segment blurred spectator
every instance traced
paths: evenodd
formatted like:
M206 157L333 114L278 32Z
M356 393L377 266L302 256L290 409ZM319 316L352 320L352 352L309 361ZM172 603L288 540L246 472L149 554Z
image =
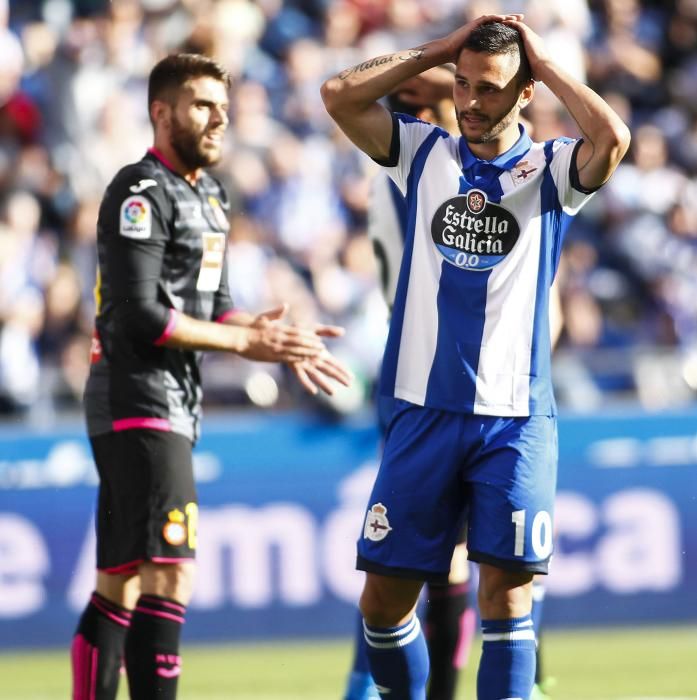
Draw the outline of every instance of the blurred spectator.
M612 396L636 396L647 405L661 406L670 399L658 387L671 386L674 398L692 396L697 384L681 380L682 362L665 362L666 350L690 359L697 355L697 58L697 1L665 3L643 0L177 0L0 0L0 382L0 410L30 412L48 398L66 405L78 402L86 369L94 303L94 231L99 195L114 173L145 150L151 128L142 106L148 69L166 52L184 48L217 56L234 75L226 156L217 173L228 183L233 203L228 274L233 295L241 306L253 312L290 298L295 320L335 320L349 328L337 351L355 367L365 399L379 361L387 322L364 229L369 183L377 166L357 152L326 118L318 88L326 76L367 56L421 42L481 13L521 11L571 73L587 81L611 103L633 130L632 153L574 224L559 269L559 287L566 320L555 369L560 403L589 409ZM237 397L241 402L282 401L288 397L283 375L253 377L233 360L217 360L209 399ZM537 141L573 131L555 98L542 85L526 114Z

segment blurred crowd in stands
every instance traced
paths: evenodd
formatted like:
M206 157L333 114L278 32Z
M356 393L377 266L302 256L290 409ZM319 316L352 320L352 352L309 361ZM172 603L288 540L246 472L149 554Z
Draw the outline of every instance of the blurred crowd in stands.
M328 408L348 412L367 401L380 361L388 317L378 287L366 226L369 186L377 167L347 142L325 114L318 89L324 78L371 56L417 45L483 13L523 11L529 24L544 37L555 59L609 100L633 130L632 149L608 185L601 190L570 230L558 277L565 322L554 365L560 405L589 410L613 397L633 397L652 409L694 400L697 383L697 0L257 0L0 0L0 412L39 420L79 404L88 361L94 304L96 214L105 186L120 167L141 157L151 140L146 104L146 78L154 62L171 51L190 50L216 56L234 75L225 159L215 172L228 186L232 204L228 275L234 299L246 310L260 311L288 300L296 322L320 320L346 325L347 335L333 350L351 364L359 378L356 388ZM282 404L299 398L290 378L231 358L209 358L206 385L209 403ZM540 86L527 115L536 141L578 132L550 92Z

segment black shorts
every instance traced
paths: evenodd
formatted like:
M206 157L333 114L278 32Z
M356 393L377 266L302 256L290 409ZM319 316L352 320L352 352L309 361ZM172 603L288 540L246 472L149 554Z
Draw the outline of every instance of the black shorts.
M92 436L90 440L100 480L96 526L97 532L97 568L108 573L133 574L142 562L172 563L195 557L198 515L198 507L193 475L192 444L187 438L176 433L142 429L135 429Z

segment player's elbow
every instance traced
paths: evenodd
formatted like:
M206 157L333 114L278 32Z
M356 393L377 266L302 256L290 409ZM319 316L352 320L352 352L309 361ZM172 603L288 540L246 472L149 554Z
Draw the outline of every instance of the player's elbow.
M360 115L373 104L373 99L366 99L361 90L352 86L338 76L334 76L323 83L319 90L327 112L336 120L351 118Z
M608 162L617 166L627 152L631 141L631 133L629 129L623 122L618 120L617 123L613 124L607 131L603 140L602 147Z
M321 97L328 113L333 117L339 112L343 97L344 87L343 82L336 76L329 79L323 83L320 89Z
M156 302L149 303L137 300L126 300L115 307L114 318L116 332L127 337L133 342L139 344L151 344L156 343L170 323L170 309Z

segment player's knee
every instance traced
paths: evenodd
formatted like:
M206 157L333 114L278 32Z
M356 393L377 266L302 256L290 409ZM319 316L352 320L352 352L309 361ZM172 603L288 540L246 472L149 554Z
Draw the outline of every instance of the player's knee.
M359 602L359 607L366 624L377 627L390 627L398 625L401 614L391 600L387 598L378 591L370 591L364 590Z
M98 570L97 574L96 591L105 598L127 609L133 609L140 594L140 579L135 573L127 575L109 574Z
M414 611L422 583L420 582L402 580L369 574L359 602L359 607L364 619L368 625L379 627L390 627L397 626L408 620Z
M170 564L160 564L152 562L147 562L140 567L142 589L143 593L153 594L174 600L183 605L188 605L193 591L195 565L193 561L183 561Z
M468 553L466 544L460 543L455 547L451 561L450 569L448 579L448 583L452 585L466 583L469 579L469 570Z
M532 584L533 574L528 572L514 571L509 571L488 565L482 564L480 568L480 577L478 598L482 619L504 619L522 617L530 613L532 603Z

